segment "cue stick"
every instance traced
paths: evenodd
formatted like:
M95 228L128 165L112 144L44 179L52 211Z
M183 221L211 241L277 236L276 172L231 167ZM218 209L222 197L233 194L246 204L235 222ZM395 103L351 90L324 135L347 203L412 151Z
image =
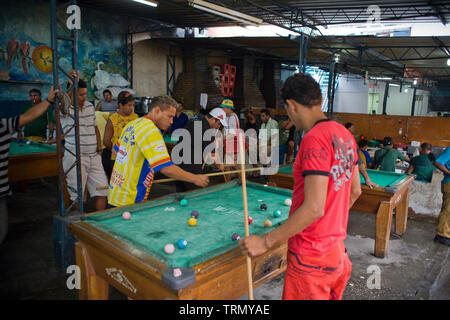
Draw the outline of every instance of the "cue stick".
M217 172L206 174L204 175L207 176L217 176L227 174L241 173L243 171L241 170L234 170L232 171L228 171L224 172L224 171ZM161 183L177 181L177 179L169 178L165 179L162 179L154 180L153 183ZM244 171L246 172L257 171L262 169L258 167L259 168L255 168L245 169Z
M239 131L239 146L241 166L241 173L242 191L243 195L244 215L245 233L245 237L249 237L248 213L247 196L245 168L245 160L244 141L243 134ZM251 260L250 255L247 254L246 260L247 264L248 288L248 292L249 300L253 300L253 285L251 267Z

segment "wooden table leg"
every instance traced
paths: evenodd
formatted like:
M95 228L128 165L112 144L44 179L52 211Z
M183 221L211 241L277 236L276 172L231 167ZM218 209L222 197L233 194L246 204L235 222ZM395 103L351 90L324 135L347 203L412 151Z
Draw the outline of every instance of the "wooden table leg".
M408 188L405 193L401 196L404 197L401 199L399 204L396 209L396 216L395 233L399 235L405 234L407 225L408 211L410 194L410 190Z
M375 246L374 255L378 257L383 258L388 251L390 235L390 232L392 224L393 209L391 207L390 202L385 202L381 202L377 213L376 220L376 227Z
M81 243L77 242L75 245L75 252L77 265L80 267L81 275L80 283L81 285L79 293L79 300L108 300L108 283L104 280L96 275L95 271L93 267L86 249Z

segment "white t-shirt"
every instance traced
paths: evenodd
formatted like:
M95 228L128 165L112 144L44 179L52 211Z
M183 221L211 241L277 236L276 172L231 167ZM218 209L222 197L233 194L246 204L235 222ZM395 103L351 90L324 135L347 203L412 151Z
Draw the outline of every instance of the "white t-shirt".
M226 119L227 125L224 129L224 132L225 136L229 135L233 135L237 133L235 129L239 129L239 120L238 116L234 113L233 113L228 117Z

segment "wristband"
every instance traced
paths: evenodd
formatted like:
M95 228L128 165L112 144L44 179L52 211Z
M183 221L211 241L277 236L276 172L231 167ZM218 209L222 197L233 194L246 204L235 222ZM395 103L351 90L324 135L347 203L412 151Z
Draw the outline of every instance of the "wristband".
M51 102L48 98L48 97L44 100L46 100L51 104L55 103L53 102Z

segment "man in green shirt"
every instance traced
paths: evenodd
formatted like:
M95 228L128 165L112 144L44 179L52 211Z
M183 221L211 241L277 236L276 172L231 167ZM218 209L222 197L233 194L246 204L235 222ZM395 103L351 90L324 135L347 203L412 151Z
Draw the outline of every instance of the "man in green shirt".
M23 134L19 130L18 137L20 140L23 136L28 139L40 141L45 140L49 140L53 138L53 134L55 121L53 112L50 107L47 111L35 120L24 127ZM40 90L36 89L32 89L29 91L29 95L31 103L28 103L23 106L21 110L21 114L23 114L37 104L41 103L41 94ZM47 124L49 128L49 135L48 139L47 138Z
M411 159L410 166L407 171L407 174L413 174L417 175L416 180L422 181L431 182L433 171L436 169L434 165L435 158L431 152L432 150L432 144L424 142L421 146L421 154Z
M395 172L395 165L397 159L405 160L409 162L410 161L409 157L404 155L399 151L392 148L393 141L391 137L385 137L383 140L383 147L375 152L375 165L374 169L378 169L384 171Z

